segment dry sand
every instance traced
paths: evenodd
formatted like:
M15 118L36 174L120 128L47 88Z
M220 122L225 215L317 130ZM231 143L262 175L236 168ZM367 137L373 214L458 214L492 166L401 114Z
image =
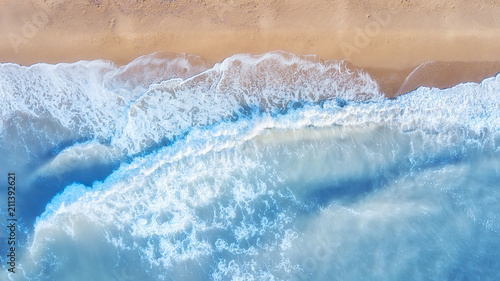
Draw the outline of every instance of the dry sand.
M27 65L39 62L51 63L98 59L109 59L118 64L125 64L141 55L162 51L194 54L215 62L238 53L258 54L276 50L281 50L297 54L314 54L326 60L348 60L355 66L367 70L379 83L388 96L404 93L421 85L447 87L466 81L479 81L500 72L500 0L469 1L465 0L320 0L310 1L288 0L199 0L195 1L105 0L71 1L67 0L19 1L0 0L0 62L11 62Z

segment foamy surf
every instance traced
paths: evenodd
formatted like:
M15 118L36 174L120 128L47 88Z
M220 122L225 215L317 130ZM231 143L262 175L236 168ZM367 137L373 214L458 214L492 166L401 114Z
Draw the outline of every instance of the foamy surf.
M39 65L28 68L11 65L2 65L2 135L3 155L19 157L18 169L27 170L25 198L36 194L44 198L36 212L23 212L27 225L20 257L20 273L5 275L12 280L280 280L399 280L408 278L418 280L466 280L477 277L488 280L497 278L498 251L492 251L499 243L500 222L497 218L500 175L500 76L443 90L423 88L392 100L383 98L369 75L351 71L341 62L322 62L313 57L302 57L280 52L259 56L237 55L207 69L195 58L187 56L157 60L142 78L140 69L148 69L148 57L132 63L135 83L123 73L132 67L117 67L105 61L83 62L66 65Z

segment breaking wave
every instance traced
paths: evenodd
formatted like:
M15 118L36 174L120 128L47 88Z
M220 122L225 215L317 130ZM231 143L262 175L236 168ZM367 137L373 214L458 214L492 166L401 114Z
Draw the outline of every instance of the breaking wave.
M369 75L351 69L344 62L322 61L315 57L275 52L257 56L239 54L214 65L190 55L156 54L142 57L122 68L104 60L53 65L39 64L27 68L5 63L0 66L0 93L5 101L0 105L2 170L16 169L22 178L19 202L24 229L18 274L5 275L12 280L399 280L468 280L472 278L498 279L499 257L500 221L497 216L500 210L500 76L489 78L480 83L465 83L446 90L422 88L395 99L385 99Z

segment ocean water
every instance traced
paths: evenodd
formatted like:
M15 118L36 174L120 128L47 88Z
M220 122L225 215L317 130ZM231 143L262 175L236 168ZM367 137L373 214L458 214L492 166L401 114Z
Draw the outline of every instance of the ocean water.
M421 88L395 99L385 98L369 75L352 70L344 63L274 51L257 57L241 53L214 65L190 55L155 54L139 58L123 68L106 61L85 61L69 64L21 66L0 63L0 170L7 181L7 172L16 172L17 233L16 238L16 273L8 273L7 190L0 192L1 280L500 280L500 75L477 83L465 83L446 90Z

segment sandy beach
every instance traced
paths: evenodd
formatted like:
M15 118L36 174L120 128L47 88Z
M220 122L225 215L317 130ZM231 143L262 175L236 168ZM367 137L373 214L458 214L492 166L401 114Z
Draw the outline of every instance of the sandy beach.
M35 1L12 1L0 0L0 61L29 65L40 62L53 63L83 60L106 59L122 65L142 55L158 52L169 52L194 54L213 62L218 62L229 56L240 53L260 54L271 51L280 50L301 55L316 55L325 60L347 60L357 68L365 69L379 84L387 96L402 94L422 85L442 88L468 81L478 82L500 72L500 2L488 0L477 3L465 0L425 1L404 1L381 0L373 1L353 0L304 2L296 0L263 1L259 0L137 1L97 0L72 2L61 0Z
M240 281L425 280L500 280L500 0L28 0L0 0L0 176L2 180L0 234L0 280L65 280Z

